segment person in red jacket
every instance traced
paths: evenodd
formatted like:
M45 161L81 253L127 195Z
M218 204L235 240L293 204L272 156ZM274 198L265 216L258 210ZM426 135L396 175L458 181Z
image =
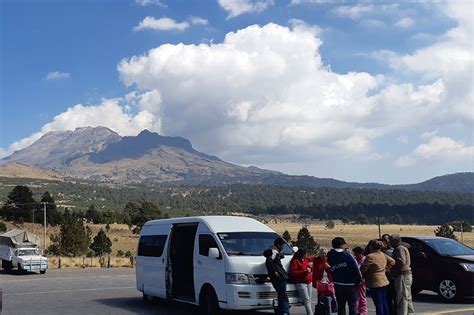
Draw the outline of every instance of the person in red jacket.
M303 249L299 249L294 255L290 263L290 268L289 273L290 281L295 284L299 294L299 296L303 301L306 311L306 315L313 315L311 300L312 298L312 289L311 285L312 281L312 271L310 266L309 261L306 257L306 253Z
M312 268L313 272L312 283L313 287L318 291L316 294L326 296L334 296L334 288L332 284L333 280L331 269L327 259L327 249L322 247L318 252L318 256L310 258L310 260L313 264Z

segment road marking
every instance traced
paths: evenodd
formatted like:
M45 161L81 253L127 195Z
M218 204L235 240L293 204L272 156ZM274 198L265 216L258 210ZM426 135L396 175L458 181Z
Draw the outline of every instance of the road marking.
M115 275L113 276L93 276L87 277L81 276L83 277L78 276L74 277L61 277L43 278L23 279L2 281L2 283L8 283L25 282L36 281L57 280L78 279L86 279L107 278L118 278L131 277L135 277L135 275Z
M43 294L64 293L74 292L93 291L112 290L116 290L131 289L136 288L135 286L131 286L129 287L115 287L95 288L78 289L70 290L63 290L47 291L27 292L5 294L3 294L4 298L6 296L15 296L32 295Z
M432 313L434 312L432 312L426 313L428 312L419 313L422 314L450 314L464 312L469 312L474 311L474 308L466 308L464 309L455 309L445 310Z

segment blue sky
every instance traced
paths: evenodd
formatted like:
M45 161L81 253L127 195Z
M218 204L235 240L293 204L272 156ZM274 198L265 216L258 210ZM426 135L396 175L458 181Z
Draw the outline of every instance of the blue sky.
M473 66L472 55L466 59L466 51L472 50L472 25L468 20L474 6L468 1L444 3L324 1L298 0L279 1L263 0L155 1L18 1L6 0L1 3L1 46L0 153L5 155L30 143L47 131L73 129L78 126L103 124L124 135L133 134L144 128L171 135L188 137L198 149L236 163L272 168L293 174L305 174L349 180L400 183L416 182L436 175L473 169L474 147L472 136L472 77L468 72ZM311 90L319 85L328 83L320 94L331 90L329 97L311 96ZM235 87L233 81L223 84L229 77L250 82ZM97 115L111 116L97 122L89 118L92 110ZM315 70L300 75L290 69L306 68ZM224 40L230 32L237 34L233 40ZM171 70L173 63L182 61L177 70ZM283 63L283 71L271 73ZM286 39L294 50L284 48ZM293 96L308 93L304 100ZM262 64L268 62L268 77ZM326 103L341 107L327 109ZM311 55L323 61L315 63ZM281 93L272 90L271 82ZM151 49L158 49L152 57Z

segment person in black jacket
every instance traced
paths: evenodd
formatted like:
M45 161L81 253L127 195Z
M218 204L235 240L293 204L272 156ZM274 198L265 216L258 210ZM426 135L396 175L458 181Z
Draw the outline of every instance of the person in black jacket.
M349 315L357 315L356 303L357 301L357 288L362 278L357 262L353 256L346 250L346 241L341 237L337 237L332 240L333 249L327 255L329 263L333 272L333 276L335 287L336 298L338 305L338 315L346 315L346 302L349 307Z
M274 245L264 251L263 255L266 257L266 265L267 269L271 282L277 293L278 299L278 306L274 313L281 315L285 315L289 314L289 302L288 297L286 292L286 288L288 279L288 274L286 270L282 267L281 259L284 258L284 254L281 252L286 242L283 238L280 237L274 240Z

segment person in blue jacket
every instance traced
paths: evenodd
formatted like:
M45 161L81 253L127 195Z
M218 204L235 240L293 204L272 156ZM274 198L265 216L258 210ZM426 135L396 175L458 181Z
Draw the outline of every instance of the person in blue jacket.
M341 237L337 237L332 240L332 245L333 249L327 254L328 261L333 273L336 299L338 304L338 315L346 315L346 304L348 304L350 315L357 315L357 310L356 306L357 302L357 287L362 278L357 262L353 256L346 249L346 241Z

